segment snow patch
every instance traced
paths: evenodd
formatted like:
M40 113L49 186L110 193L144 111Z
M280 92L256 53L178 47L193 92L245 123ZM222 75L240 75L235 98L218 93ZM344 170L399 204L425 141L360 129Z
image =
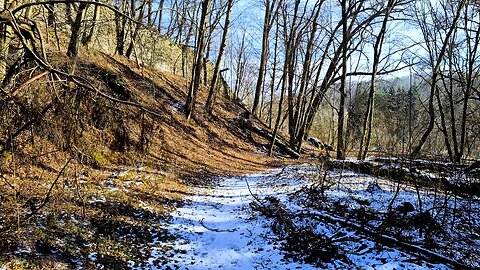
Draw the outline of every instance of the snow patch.
M272 221L251 210L250 204L257 198L262 199L268 196L274 196L292 213L307 210L295 197L296 192L320 179L318 169L311 166L290 166L280 169L271 170L265 173L222 179L217 187L199 187L194 191L195 195L188 197L189 202L172 214L172 221L164 225L166 230L174 236L174 240L155 239L152 244L152 248L145 250L150 257L146 265L135 267L129 261L129 266L134 269L249 269L320 269L316 266L289 259L281 248L283 243L272 231ZM380 212L385 212L393 196L398 196L394 208L406 202L418 207L417 197L420 193L424 197L423 205L424 209L432 208L434 200L441 200L440 195L402 187L399 193L395 195L398 184L387 180L347 171L332 170L324 181L332 181L332 186L324 192L328 197L346 202L347 206L353 209L361 208L363 203L368 203L368 207ZM451 269L442 263L433 265L417 259L415 256L394 248L384 247L339 224L318 223L314 231L340 241L350 263L336 261L326 264L329 269L357 268L362 269Z

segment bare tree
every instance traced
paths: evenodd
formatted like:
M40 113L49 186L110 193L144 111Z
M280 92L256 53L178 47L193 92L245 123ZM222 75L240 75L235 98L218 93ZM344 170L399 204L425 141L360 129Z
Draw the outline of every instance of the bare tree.
M383 46L387 29L387 25L390 19L393 9L402 1L394 0L388 0L386 10L383 19L381 27L376 37L375 42L373 48L373 55L372 72L370 80L370 87L364 121L363 120L363 125L359 151L358 156L359 159L364 160L368 152L369 147L371 138L373 117L374 115L374 97L376 89L376 84Z
M346 83L347 69L347 65L348 57L347 59L348 49L348 41L350 33L348 27L348 9L350 9L347 5L347 0L342 0L341 8L342 12L342 41L341 45L342 49L341 64L341 69L340 100L338 112L337 133L337 159L345 159L345 139L344 135L345 113Z
M70 39L67 51L67 56L74 57L78 55L78 47L80 36L80 32L83 20L84 12L85 11L87 7L87 3L79 3L78 6L76 13L75 18L71 26L71 32Z
M100 10L98 5L94 5L93 15L91 20L89 23L88 28L84 31L81 42L82 42L82 45L87 47L88 48L91 43L93 38L96 33L97 29L97 18L98 20ZM98 2L98 0L95 1Z
M464 10L461 20L462 20L449 42L448 48L445 54L445 59L439 77L439 85L436 97L440 119L440 130L444 137L444 143L451 161L454 162L461 162L465 150L467 138L467 124L469 120L469 108L472 102L471 96L475 82L478 77L478 73L475 68L475 62L478 61L478 48L480 39L479 34L480 28L478 19L479 11L471 7L467 4ZM456 7L451 3L443 3L444 9L449 10Z
M132 53L135 48L135 45L138 34L142 25L143 24L136 23L132 26L130 27L135 29L131 33L130 39L130 43L125 55L128 58L130 58ZM144 17L145 7L147 3L147 1L142 1L141 5L139 8L138 17L136 17L136 21L142 22ZM135 15L136 10L135 5L136 0L132 0L131 6L132 6L131 12L131 16L134 17Z
M200 20L197 38L197 46L195 54L195 59L193 65L194 69L193 71L192 80L190 85L186 102L185 106L185 110L187 119L191 119L194 115L196 101L198 89L200 84L204 54L205 45L206 39L206 23L210 7L212 0L203 0L202 3Z
M125 45L126 34L127 18L117 13L115 14L116 36L116 46L115 53L119 55L124 55ZM126 2L128 0L118 0L119 2L117 8L123 12L127 11L127 6L128 6Z
M225 19L222 36L220 44L220 48L218 54L210 86L206 104L207 111L211 114L212 113L216 92L217 81L219 76L220 71L220 67L223 57L227 41L228 32L230 24L230 17L234 1L235 0L227 0L227 9L225 13Z
M284 96L285 94L286 82L285 78L287 74L287 70L285 69L284 68L282 76L280 80L279 85L281 85L280 90L280 96L278 105L278 109L276 118L274 128L272 139L270 143L269 150L269 156L272 156L273 153L273 149L275 144L281 124L281 122L283 107ZM277 50L278 48L279 37L278 32L280 21L276 19L276 29L277 35L275 35L275 44L274 57L276 60L278 52ZM287 58L285 58L284 63L285 64L286 64Z
M314 55L314 50L317 33L320 24L318 22L324 1L325 0L318 0L315 4L308 22L311 27L303 59L303 68L300 80L299 93L297 99L296 105L294 108L293 118L291 123L289 123L291 132L290 135L290 140L296 145L291 145L291 147L296 147L298 152L300 151L303 139L301 134L303 129L307 104L308 102L307 91L312 74L312 59Z
M448 24L445 35L437 36L437 28L432 29L428 20L428 14L434 15L435 10L430 2L429 10L416 9L416 17L424 38L429 57L430 66L431 68L430 93L428 101L428 107L429 121L426 129L416 147L412 151L411 156L416 157L419 155L422 148L434 128L435 122L435 106L434 102L438 85L438 81L441 70L440 68L448 48L449 42L455 32L459 20L468 1L466 0L457 1L457 6L453 13L452 22L447 22Z
M262 89L262 85L264 80L264 76L267 63L269 42L269 37L270 31L272 27L272 23L277 13L279 5L279 0L264 0L265 12L263 28L262 41L262 46L260 64L258 74L257 82L255 87L255 91L253 104L252 109L252 113L256 115L260 101L260 97Z

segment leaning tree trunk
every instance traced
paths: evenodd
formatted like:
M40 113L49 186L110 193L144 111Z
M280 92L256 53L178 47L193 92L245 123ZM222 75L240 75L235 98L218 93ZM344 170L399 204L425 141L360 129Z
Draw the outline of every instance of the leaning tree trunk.
M312 14L311 22L312 26L308 40L305 54L304 58L303 69L300 86L299 95L295 109L294 118L294 135L296 138L296 149L299 153L302 147L303 135L302 131L304 128L304 120L305 109L307 101L307 86L311 78L312 71L311 70L312 66L311 65L314 49L315 40L318 28L318 19L320 14L321 8L323 1L317 1L315 8L316 10Z
M131 36L131 41L127 50L125 54L126 57L130 59L131 55L134 50L134 48L138 34L138 33L140 30L141 24L137 23L136 24L134 30ZM143 1L143 2L140 8L139 14L137 18L137 21L141 22L143 20L145 7L147 1Z

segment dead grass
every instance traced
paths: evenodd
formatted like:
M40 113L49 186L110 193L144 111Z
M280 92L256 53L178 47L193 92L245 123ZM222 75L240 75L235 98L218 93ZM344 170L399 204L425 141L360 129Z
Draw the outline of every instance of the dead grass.
M268 143L256 136L251 137L234 124L234 120L243 110L220 97L213 117L206 114L202 105L205 101L206 88L201 88L195 121L186 121L180 106L185 99L187 82L184 78L136 66L127 60L102 54L88 54L74 61L66 61L63 56L54 54L49 57L53 65L86 78L100 91L116 96L104 81L105 74L114 74L131 95L130 100L144 105L161 116L150 115L138 109L114 103L69 83L51 83L51 78L46 77L16 94L20 103L27 104L31 111L22 111L16 103L10 103L3 96L1 112L5 116L0 124L0 142L8 141L8 136L52 102L52 108L26 128L0 155L0 265L10 269L69 269L80 266L92 270L100 264L109 269L126 269L130 261L141 262L152 240L171 241L173 236L169 235L161 225L175 206L182 203L184 196L191 193L191 186L209 180L216 175L236 175L267 169L280 161L265 156L260 149ZM29 79L26 72L9 87L14 88Z

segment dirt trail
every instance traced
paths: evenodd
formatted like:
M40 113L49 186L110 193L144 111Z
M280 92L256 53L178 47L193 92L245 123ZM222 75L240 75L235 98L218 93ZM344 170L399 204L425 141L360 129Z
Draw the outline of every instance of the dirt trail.
M252 214L249 203L254 199L250 192L263 196L268 195L282 196L286 191L302 187L300 182L295 186L275 186L265 185L282 170L271 170L266 173L233 178L225 178L216 186L197 187L195 191L197 194L189 197L189 202L174 213L172 223L167 227L171 234L176 235L177 239L174 243L158 243L158 247L151 251L150 268L156 269L218 269L311 269L311 266L285 261L279 245L270 229L269 221ZM170 264L161 266L155 264L155 260L160 257L171 257Z

